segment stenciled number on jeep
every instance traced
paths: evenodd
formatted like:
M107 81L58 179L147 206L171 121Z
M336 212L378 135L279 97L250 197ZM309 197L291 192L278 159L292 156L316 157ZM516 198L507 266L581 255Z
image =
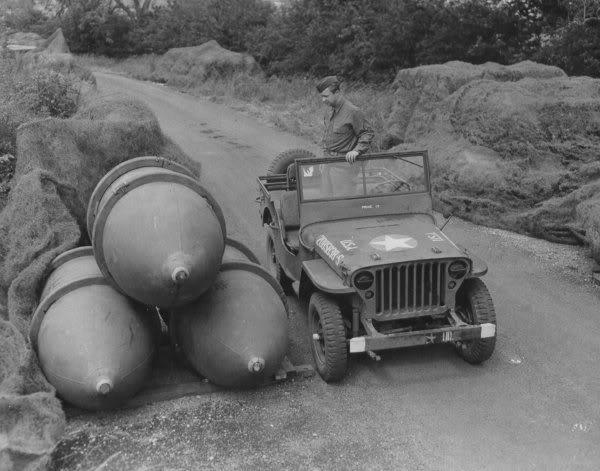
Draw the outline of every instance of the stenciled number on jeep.
M443 239L439 234L432 232L433 233L428 233L424 234L432 241L435 242L439 242L443 241Z
M350 251L355 250L358 248L357 244L352 240L340 240L339 242L346 251Z

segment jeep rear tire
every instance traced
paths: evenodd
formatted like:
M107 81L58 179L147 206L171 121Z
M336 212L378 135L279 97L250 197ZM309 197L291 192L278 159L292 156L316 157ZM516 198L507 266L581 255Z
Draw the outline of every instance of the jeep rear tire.
M456 312L463 321L469 324L474 324L491 323L496 325L496 315L491 296L483 281L478 278L471 278L466 280L461 287L457 296ZM466 362L473 364L478 364L483 362L490 358L494 350L496 341L497 331L493 337L472 340L461 342L456 345L458 353Z
M283 290L284 294L289 295L293 294L292 281L285 273L283 269L277 260L274 247L274 241L267 230L266 242L267 268L269 272L278 282Z
M267 170L267 174L283 174L287 173L288 167L294 163L296 159L312 158L316 158L315 154L307 150L301 149L293 149L282 152L273 159Z
M344 323L340 308L335 300L319 292L314 292L310 299L308 313L309 332L311 336L310 342L312 355L318 372L325 382L335 382L343 378L346 372L348 361L348 350Z

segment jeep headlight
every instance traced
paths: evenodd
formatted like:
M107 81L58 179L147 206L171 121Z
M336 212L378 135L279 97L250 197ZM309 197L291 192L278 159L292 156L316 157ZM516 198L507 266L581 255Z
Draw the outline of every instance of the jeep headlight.
M362 290L366 290L371 287L374 281L374 276L371 272L367 271L361 271L355 275L354 280L354 285L357 289Z
M467 273L469 268L467 263L463 260L458 260L451 263L448 268L448 272L451 278L455 279L459 279L464 277Z

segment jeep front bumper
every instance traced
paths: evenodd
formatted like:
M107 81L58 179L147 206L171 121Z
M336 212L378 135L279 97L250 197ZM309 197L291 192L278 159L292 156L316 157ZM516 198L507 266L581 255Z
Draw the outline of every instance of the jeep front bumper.
M496 325L491 323L486 323L477 325L462 325L415 331L385 334L372 330L370 335L351 338L349 341L349 349L350 353L356 353L368 351L375 351L408 347L414 346L464 341L494 337L496 334Z

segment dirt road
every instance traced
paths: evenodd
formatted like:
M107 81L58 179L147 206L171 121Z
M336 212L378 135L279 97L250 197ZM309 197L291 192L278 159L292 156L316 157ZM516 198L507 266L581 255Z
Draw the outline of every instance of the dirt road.
M485 365L474 367L460 360L450 347L418 348L385 354L379 364L360 356L353 359L348 377L340 385L327 385L317 377L246 392L222 392L168 401L122 412L80 415L70 419L66 437L57 450L56 469L380 469L462 470L501 469L600 469L600 290L587 275L591 264L584 249L560 246L501 231L475 226L455 220L444 231L488 261L490 272L485 278L492 294L498 315L499 337L495 354ZM164 132L175 140L192 158L202 161L203 182L224 207L229 231L264 257L262 229L257 216L255 176L263 173L271 158L282 150L295 147L313 148L308 142L263 126L231 109L169 90L162 86L104 74L97 75L100 89L130 94L145 101L155 111ZM304 313L295 308L292 357L296 361L310 362L305 341Z

